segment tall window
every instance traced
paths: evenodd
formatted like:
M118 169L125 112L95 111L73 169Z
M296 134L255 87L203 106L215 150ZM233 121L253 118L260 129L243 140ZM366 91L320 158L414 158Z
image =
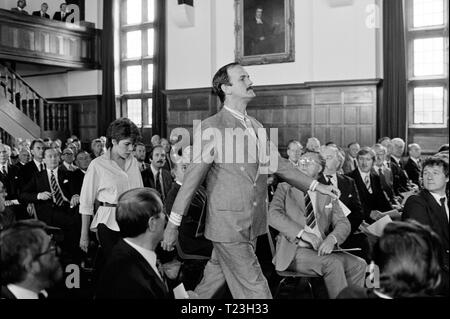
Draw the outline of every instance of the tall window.
M409 128L445 128L448 124L448 79L449 57L448 18L448 0L406 0L406 34L408 53L408 93L409 115Z
M154 35L157 31L154 26L155 12L155 0L121 0L121 15L120 19L121 33L121 59L120 63L121 73L121 87L122 105L124 110L124 114L140 127L152 127L152 113L153 109L152 104L153 75Z

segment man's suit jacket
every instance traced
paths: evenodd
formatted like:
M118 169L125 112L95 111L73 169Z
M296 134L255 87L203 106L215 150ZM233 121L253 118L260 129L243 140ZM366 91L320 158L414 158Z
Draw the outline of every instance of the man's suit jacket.
M32 15L35 16L43 17L41 15L41 11L33 11ZM50 15L46 13L45 13L43 18L45 18L50 19Z
M416 162L410 158L408 158L408 160L405 165L404 167L407 174L410 180L415 184L419 186L420 186L420 182L421 170L422 169L420 165L416 164Z
M96 299L171 299L168 289L164 283L149 264L139 252L129 245L121 238L113 249L108 260L101 273L97 286Z
M207 199L207 213L205 231L205 238L218 242L235 242L250 241L267 232L267 174L260 174L265 162L275 169L275 174L285 181L304 191L308 189L313 180L293 167L291 163L280 156L276 147L270 144L271 161L267 162L265 158L259 161L254 152L248 152L249 148L256 149L254 138L232 139L230 144L225 143L225 138L231 128L238 128L245 129L242 123L224 108L220 112L202 122L200 127L196 127L194 131L194 157L193 164L189 165L185 173L184 181L173 206L172 211L179 214L184 215L195 192L206 177ZM257 132L264 127L253 118L249 117L253 127ZM195 142L202 141L202 155L196 154ZM200 136L202 130L209 137L214 134L213 138L209 140ZM243 160L237 160L237 152L246 155ZM231 159L225 157L233 155Z
M393 177L392 170L384 165L383 166L381 172L383 176L382 175L381 177L379 172L375 166L373 167L372 172L380 177L380 180L381 186L383 190L386 194L391 203L395 203L396 202L394 189L393 188Z
M391 157L390 166L393 176L393 188L396 195L399 196L401 192L406 192L410 190L408 186L409 177L403 168L401 162L398 164L395 159Z
M269 225L280 231L277 242L275 255L273 261L277 270L282 271L287 269L296 255L298 246L296 243L296 237L301 230L305 228L306 224L304 193L286 183L278 184L277 190L270 205L269 214ZM319 211L315 211L316 215L316 221L323 239L330 235L334 235L339 245L343 243L350 233L351 229L350 223L342 211L337 201L332 201L331 197L316 192L316 207Z
M62 16L61 11L58 11L54 13L53 20L55 20L64 22L68 19L67 18L70 14L71 13L66 13L63 19Z
M357 231L364 218L362 207L356 185L353 179L347 176L340 174L336 174L337 178L337 186L341 193L340 199L344 205L350 209L351 213L347 217L351 225L351 233ZM326 185L327 181L322 173L317 181Z
M7 168L7 175L3 174L0 169L0 181L2 182L6 189L7 193L6 200L11 200L18 199L18 194L19 196L21 182L20 175L20 171L18 167L13 165L8 165Z
M20 171L21 183L21 189L23 189L26 185L32 181L33 177L39 173L39 171L36 165L32 159L31 161L26 164Z
M204 237L204 233L206 212L206 189L201 185L196 192L192 200L186 215L182 220L179 230L179 235L178 239L180 246L184 253L188 254L192 254L210 257L212 252L212 243ZM170 212L172 208L173 204L181 186L178 183L174 182L171 189L168 194L165 203L166 212Z
M346 155L342 168L342 169L345 175L351 172L357 168L357 164L356 166L354 162L358 160L356 158L352 158L347 152Z
M0 299L5 299L10 300L17 299L13 293L5 286L1 286L0 289Z
M79 195L81 191L82 186L85 174L81 169L78 169L72 172L73 185L73 189L74 193Z
M20 10L16 7L12 8L11 7L11 11L17 13L28 15L30 14L25 10Z
M442 211L441 206L436 201L429 191L424 189L415 195L411 195L407 200L404 207L402 215L402 220L413 219L425 225L430 226L433 231L440 237L444 251L444 262L446 266L446 270L449 271L449 222L447 218L446 213Z
M370 218L370 214L372 210L377 210L381 212L389 211L393 209L391 205L381 187L380 177L372 172L370 173L370 177L372 192L370 195L358 169L355 169L354 171L347 175L355 181L361 203L363 208L365 222L372 223L375 221Z
M141 172L144 187L149 187L155 189L156 189L155 182L155 178L152 171L150 166L145 170ZM163 169L161 171L163 183L164 198L166 198L168 193L170 190L172 186L172 178L171 174L167 170Z

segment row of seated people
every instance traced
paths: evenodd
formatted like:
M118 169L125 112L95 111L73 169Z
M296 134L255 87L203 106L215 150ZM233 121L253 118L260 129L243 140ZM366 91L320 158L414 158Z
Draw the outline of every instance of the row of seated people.
M60 11L56 11L53 16L53 20L66 22L66 21L70 16L71 12L67 12L67 4L65 3L61 3L60 6ZM17 6L11 9L12 12L25 15L29 15L28 11L24 9L28 6L26 0L18 0L17 2ZM45 2L41 4L41 10L31 12L33 16L37 16L43 18L50 19L50 15L47 12L49 8L48 4Z

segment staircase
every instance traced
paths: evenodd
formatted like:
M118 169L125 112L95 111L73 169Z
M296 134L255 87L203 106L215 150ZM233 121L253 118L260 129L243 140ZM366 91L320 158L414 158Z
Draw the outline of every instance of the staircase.
M32 140L38 138L48 137L53 138L67 136L71 130L71 116L72 112L71 105L53 102L47 100L40 95L23 80L19 75L4 64L0 63L0 138L5 143L11 144L15 138L19 138Z

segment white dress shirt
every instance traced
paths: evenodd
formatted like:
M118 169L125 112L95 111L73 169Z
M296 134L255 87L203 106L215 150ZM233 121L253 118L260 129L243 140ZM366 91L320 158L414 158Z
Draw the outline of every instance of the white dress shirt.
M440 195L432 192L430 192L431 194L434 198L440 207L441 205L440 199L444 197L447 204L445 207L444 206L447 216L448 221L449 219L449 212L448 203L448 199L445 195L443 196Z
M162 280L163 280L159 271L156 264L157 257L155 252L144 248L133 243L128 239L124 237L124 241L138 252L145 259L155 272L160 278Z
M18 299L39 299L38 295L39 294L35 292L25 288L18 286L14 284L8 284L7 287L14 296Z
M58 173L58 168L55 168L53 171L53 176L54 174L57 184L57 185L64 201L68 202L70 200L65 197L60 184L59 186ZM50 187L52 188L52 184L51 179L52 170L48 169L46 169L49 183ZM56 202L56 200L53 194L53 201ZM63 183L65 182L64 180ZM54 190L52 189L53 192Z
M362 180L365 185L366 176L368 177L370 184L370 188L371 186L370 172L365 173L363 172L359 169L358 169L362 179ZM367 190L367 186L366 184L366 188Z
M34 159L33 160L34 162L37 167L39 172L41 171L40 167L41 169L41 164L42 164L44 165L44 169L45 169L45 164L43 162L39 162Z
M63 165L65 166L67 170L72 171L76 171L74 170L78 169L78 167L72 164L66 163L68 162L63 161Z
M110 150L109 150L99 157L95 158L90 164L85 175L80 195L80 205L79 212L83 215L94 215L94 204L95 200L112 204L117 204L118 197L123 193L131 189L143 187L142 177L138 165L138 163L134 156L130 155L125 162L125 170L121 169L117 163L111 159ZM120 231L115 216L116 207L110 207L100 206L97 211L93 219L91 226L91 230L96 231L98 223L103 223L110 229L116 231Z

